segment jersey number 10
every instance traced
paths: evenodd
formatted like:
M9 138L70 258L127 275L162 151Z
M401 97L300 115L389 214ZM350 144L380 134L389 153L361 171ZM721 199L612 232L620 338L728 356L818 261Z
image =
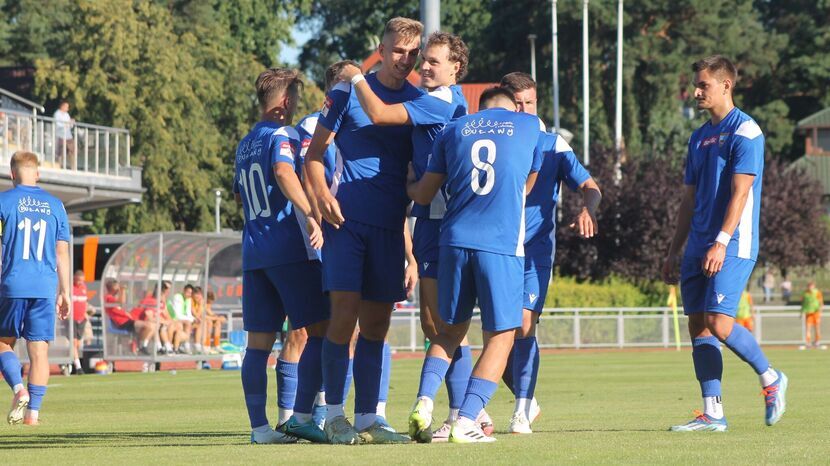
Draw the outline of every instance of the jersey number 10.
M473 166L471 173L471 187L474 193L478 195L487 195L492 191L495 181L495 171L493 165L496 159L496 146L493 140L487 139L482 139L474 142L472 146L470 155ZM480 153L483 148L485 152L485 160L481 160ZM484 185L481 185L481 175L484 171L485 178Z
M24 234L24 240L22 256L22 260L30 260L31 235L33 230L38 233L38 241L36 255L37 261L42 261L43 258L44 246L47 224L45 220L41 219L37 221L33 225L30 218L25 218L17 224L18 230L23 230Z
M239 177L239 182L243 190L248 201L248 221L253 220L256 216L267 217L271 216L271 211L268 196L267 188L263 171L259 163L252 163L248 171L241 169ZM260 200L257 189L257 180L261 188L263 198Z

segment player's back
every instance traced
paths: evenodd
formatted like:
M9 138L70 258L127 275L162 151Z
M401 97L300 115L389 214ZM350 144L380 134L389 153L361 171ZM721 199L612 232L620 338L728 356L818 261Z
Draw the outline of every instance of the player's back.
M299 151L299 142L296 130L289 126L281 126L272 122L258 122L254 129L238 144L235 163L234 191L240 193L245 221L243 229L243 270L251 270L314 259L318 257L316 252L309 244L300 222L306 221L282 193L275 178L273 168L276 163L282 162L291 164L296 171L299 166L294 160Z
M447 191L450 198L442 226L440 245L466 248L508 255L523 255L523 247L525 226L524 216L525 185L529 172L539 170L541 159L538 142L543 133L539 131L538 120L535 116L499 108L493 108L460 118L449 124L436 141L429 171L440 171L439 166L445 170Z
M58 284L56 247L58 241L69 241L70 235L67 216L62 202L39 187L19 185L0 194L0 228L2 228L2 277L0 277L0 296L11 298L52 298L56 297Z

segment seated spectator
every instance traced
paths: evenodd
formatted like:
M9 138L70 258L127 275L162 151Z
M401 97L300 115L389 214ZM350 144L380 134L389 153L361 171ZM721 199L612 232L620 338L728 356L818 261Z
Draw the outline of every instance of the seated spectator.
M212 306L215 301L215 294L209 290L206 297L206 301L204 310L206 326L205 324L204 341L203 343L208 353L216 353L220 351L220 340L222 327L226 322L225 316L215 314L212 310Z
M106 293L104 300L104 307L105 313L112 323L114 327L120 330L127 330L135 334L139 343L139 350L145 354L149 354L148 346L151 337L155 334L156 326L154 321L141 317L138 318L126 312L123 307L125 300L125 294L118 281L109 278L105 283Z
M193 328L194 318L192 311L192 303L193 285L188 284L183 288L183 292L174 294L167 302L167 309L169 314L173 320L179 323L181 330L174 342L174 346L177 352L187 354L191 354L190 336Z
M173 354L175 349L172 342L176 340L181 330L179 323L172 319L168 313L166 307L159 304L165 302L170 291L171 283L165 280L161 285L161 293L158 292L158 286L156 285L151 293L149 293L140 301L138 306L131 311L135 320L145 320L157 322L158 328L158 337L156 344L159 351L168 354Z
M205 353L202 343L202 339L205 329L206 322L203 315L204 299L202 288L198 286L194 286L192 293L192 305L191 310L193 318L194 342L195 340L194 347L196 353Z

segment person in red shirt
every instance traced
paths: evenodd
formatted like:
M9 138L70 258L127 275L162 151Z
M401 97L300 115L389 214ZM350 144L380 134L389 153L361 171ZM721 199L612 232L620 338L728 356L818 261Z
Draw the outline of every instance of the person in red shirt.
M80 354L84 333L88 318L87 314L88 308L88 298L87 289L84 278L84 271L78 270L74 273L72 297L73 317L74 324L73 339L74 374L84 374L80 360Z
M157 299L158 291L156 284L152 292L148 292L143 299L139 302L138 306L131 311L132 317L136 320L142 320L154 323L158 325L158 331L157 346L160 339L161 345L160 350L166 354L172 354L175 352L172 344L176 336L182 331L182 327L179 322L172 319L166 308L165 304L171 289L171 282L164 280L161 284L161 299Z
M126 301L126 296L118 281L114 279L109 279L105 282L106 292L104 300L104 309L107 316L111 321L114 327L119 329L132 331L138 338L140 351L144 353L149 353L148 345L156 330L156 326L154 320L145 315L133 315L125 311L123 306Z

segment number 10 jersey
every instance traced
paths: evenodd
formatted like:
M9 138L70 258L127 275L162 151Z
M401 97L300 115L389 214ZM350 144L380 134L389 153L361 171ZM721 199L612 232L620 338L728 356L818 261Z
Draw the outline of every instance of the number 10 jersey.
M18 185L13 189L0 193L0 231L2 231L2 275L0 279L0 298L45 298L52 299L56 298L58 285L56 247L57 241L70 241L70 233L67 215L61 201L37 186Z
M536 116L493 107L471 115L461 117L447 125L435 141L427 172L445 174L449 198L441 229L439 246L451 246L514 256L523 256L524 230L525 183L530 172L538 172L542 162L541 145L543 135Z

